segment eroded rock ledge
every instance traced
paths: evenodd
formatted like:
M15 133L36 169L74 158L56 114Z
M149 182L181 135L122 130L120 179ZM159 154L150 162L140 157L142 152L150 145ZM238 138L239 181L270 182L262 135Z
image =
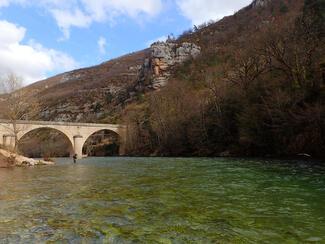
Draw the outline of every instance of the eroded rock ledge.
M252 4L253 7L263 7L267 6L270 2L270 0L254 0Z
M0 149L0 160L7 160L7 162L2 164L0 164L0 166L4 167L13 166L20 167L27 166L25 167L32 166L48 165L52 165L54 164L53 162L49 162L42 160L36 160L19 155L8 151L3 149Z
M138 81L139 86L137 90L141 90L141 88L158 90L166 85L172 73L173 68L177 65L183 63L191 58L195 58L200 55L201 51L200 47L192 43L185 42L180 44L175 42L156 42L151 45L150 49L151 53L150 58L146 59L140 71L139 82Z
M174 43L168 42L156 42L151 47L152 53L152 57L153 79L152 86L154 89L158 89L161 87L165 86L171 74L171 70L175 65L184 63L186 61L191 58L196 58L201 52L201 48L193 43L189 43L185 42L181 44Z

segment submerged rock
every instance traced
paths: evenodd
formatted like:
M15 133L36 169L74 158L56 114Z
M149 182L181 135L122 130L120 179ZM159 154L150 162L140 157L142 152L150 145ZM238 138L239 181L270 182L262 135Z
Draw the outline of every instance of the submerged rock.
M232 156L230 151L225 151L221 153L218 155L221 157L231 157Z

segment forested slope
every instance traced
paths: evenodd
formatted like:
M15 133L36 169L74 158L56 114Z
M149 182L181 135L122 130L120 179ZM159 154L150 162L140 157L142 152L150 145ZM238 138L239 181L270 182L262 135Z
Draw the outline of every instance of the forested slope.
M196 27L176 40L180 42L186 41L195 43L202 47L202 54L198 59L192 60L179 67L166 87L160 91L148 94L136 103L129 105L124 113L124 121L129 126L128 143L129 154L139 155L212 156L218 155L263 156L293 156L299 154L309 154L315 157L325 157L325 102L324 71L325 59L324 46L325 0L292 1L274 0L272 1L257 1L237 13L218 22L206 26Z

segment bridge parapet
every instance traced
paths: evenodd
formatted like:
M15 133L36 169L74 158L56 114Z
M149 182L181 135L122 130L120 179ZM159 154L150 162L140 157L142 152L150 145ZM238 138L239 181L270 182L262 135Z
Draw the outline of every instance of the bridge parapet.
M19 120L14 122L19 125L50 125L65 126L69 126L96 127L103 127L108 128L106 127L117 128L126 129L126 127L125 125L115 124L110 124L90 123L76 123L70 122L50 121L31 121ZM6 120L0 119L0 124L5 124L9 125L13 123L9 120Z

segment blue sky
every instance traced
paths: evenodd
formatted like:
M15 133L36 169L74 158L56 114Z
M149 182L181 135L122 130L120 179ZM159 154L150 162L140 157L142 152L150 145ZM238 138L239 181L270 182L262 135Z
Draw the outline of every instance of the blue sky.
M66 71L82 67L86 67L97 64L133 51L144 49L156 40L162 40L172 33L177 36L194 25L200 24L206 21L219 19L236 11L249 4L252 0L114 0L0 0L0 70L1 74L13 72L24 78L26 84Z

